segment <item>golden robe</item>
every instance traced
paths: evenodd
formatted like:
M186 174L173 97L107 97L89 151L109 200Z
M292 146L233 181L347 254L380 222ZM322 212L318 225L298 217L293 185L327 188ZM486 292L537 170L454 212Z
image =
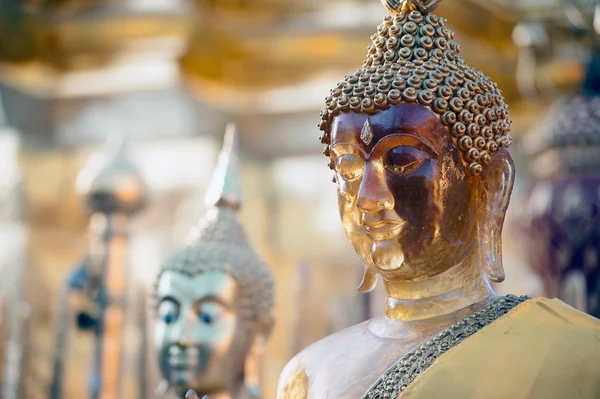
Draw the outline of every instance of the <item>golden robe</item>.
M479 331L445 353L411 383L396 399L600 399L600 320L578 311L556 299L535 298L520 304L505 315Z

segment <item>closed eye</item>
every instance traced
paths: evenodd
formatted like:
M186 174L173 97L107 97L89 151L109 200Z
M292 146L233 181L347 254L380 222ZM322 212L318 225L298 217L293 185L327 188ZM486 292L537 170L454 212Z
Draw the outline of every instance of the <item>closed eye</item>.
M386 169L393 173L398 174L407 174L411 173L417 169L423 162L423 160L415 160L415 161L408 163L404 165L386 165Z
M385 161L385 168L392 173L402 175L406 175L414 172L426 161L430 159L430 156L417 148L409 146L399 146L391 149L387 154Z
M336 171L341 177L343 179L347 181L353 180L359 177L363 174L364 168L364 163L363 159L358 156L354 154L344 154L339 156L336 163Z
M208 325L212 325L218 323L225 311L224 306L217 302L213 301L203 301L199 306L197 312L197 316L204 324Z

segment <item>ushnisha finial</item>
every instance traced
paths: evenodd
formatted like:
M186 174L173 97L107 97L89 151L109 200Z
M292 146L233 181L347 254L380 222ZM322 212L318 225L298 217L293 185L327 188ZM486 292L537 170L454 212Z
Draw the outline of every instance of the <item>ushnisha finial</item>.
M239 173L238 142L236 125L230 122L226 127L223 146L218 159L218 163L207 191L205 200L206 206L226 207L237 211L241 206L243 197Z
M190 276L211 272L223 272L232 276L239 284L243 306L240 311L243 317L253 320L266 319L271 317L273 302L273 280L269 268L259 256L255 253L239 220L238 210L241 204L241 195L237 151L237 144L234 124L229 124L226 130L223 148L206 197L206 202L209 208L206 213L189 234L185 247L172 253L162 264L157 281L165 270L171 270Z
M126 143L124 136L110 135L107 140L103 152L93 155L77 177L77 189L80 194L85 197L88 206L92 212L100 212L107 213L121 211L127 213L133 213L142 208L145 199L146 189L138 170L128 157Z
M393 15L400 13L403 14L407 14L414 10L418 10L423 14L427 14L433 12L438 6L441 2L441 0L381 0L382 3L387 10Z

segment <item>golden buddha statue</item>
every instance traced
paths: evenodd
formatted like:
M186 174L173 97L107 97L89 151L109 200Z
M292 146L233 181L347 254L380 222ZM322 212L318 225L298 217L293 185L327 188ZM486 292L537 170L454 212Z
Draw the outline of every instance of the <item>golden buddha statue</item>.
M504 281L501 240L503 223L514 181L515 168L507 148L511 145L510 126L506 105L497 85L481 72L468 66L459 54L459 49L445 20L431 13L439 1L382 1L391 13L376 30L364 65L332 90L321 116L322 142L337 184L340 216L348 238L366 264L360 292L372 290L381 276L387 295L384 315L335 333L304 349L289 362L280 378L277 397L281 399L368 398L600 398L600 321L575 310L558 300L495 295L489 283Z
M201 396L208 395L212 399L259 398L261 354L274 322L272 314L273 300L273 282L270 270L251 248L237 215L241 202L241 192L238 180L235 128L230 124L226 133L224 146L206 198L209 209L192 233L186 246L170 255L162 265L156 281L154 297L158 317L155 327L155 343L161 372L178 397L183 398L188 390L193 389Z

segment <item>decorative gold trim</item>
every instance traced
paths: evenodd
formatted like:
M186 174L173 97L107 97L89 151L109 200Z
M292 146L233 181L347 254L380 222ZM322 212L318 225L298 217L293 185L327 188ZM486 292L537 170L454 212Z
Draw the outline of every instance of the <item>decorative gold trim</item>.
M416 347L396 361L369 389L361 399L397 398L419 375L427 370L435 361L449 350L458 345L471 336L505 315L513 309L531 298L527 296L517 296L511 294L501 297L497 297L468 317L455 323L434 336L426 342Z

